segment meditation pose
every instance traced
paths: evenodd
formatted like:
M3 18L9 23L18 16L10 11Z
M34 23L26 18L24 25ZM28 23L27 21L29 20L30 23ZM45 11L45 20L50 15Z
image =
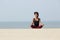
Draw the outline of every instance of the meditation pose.
M41 19L39 17L39 13L38 12L34 12L35 19L34 17L33 20L33 21L31 25L31 28L42 28L44 24L42 24Z

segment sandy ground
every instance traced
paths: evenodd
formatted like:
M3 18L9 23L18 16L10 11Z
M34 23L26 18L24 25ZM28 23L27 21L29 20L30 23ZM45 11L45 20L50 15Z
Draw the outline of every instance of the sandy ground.
M60 40L60 29L0 29L0 40Z

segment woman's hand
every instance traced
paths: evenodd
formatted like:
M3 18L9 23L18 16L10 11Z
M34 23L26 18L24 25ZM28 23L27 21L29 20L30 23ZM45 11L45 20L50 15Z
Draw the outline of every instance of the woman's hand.
M43 26L45 25L41 22L40 24L39 22L39 26L43 25L41 26Z

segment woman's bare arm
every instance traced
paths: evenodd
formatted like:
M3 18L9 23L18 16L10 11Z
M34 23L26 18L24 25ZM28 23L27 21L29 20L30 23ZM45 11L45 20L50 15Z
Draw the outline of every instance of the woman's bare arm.
M39 26L41 25L45 26L44 25L41 20L40 18L39 25Z
M34 21L33 23L34 19L34 17L31 25L34 25Z

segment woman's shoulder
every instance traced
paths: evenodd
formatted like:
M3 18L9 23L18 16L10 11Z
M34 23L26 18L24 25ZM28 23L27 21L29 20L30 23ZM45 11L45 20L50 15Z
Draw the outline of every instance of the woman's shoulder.
M38 18L39 20L41 19L39 18Z
M35 20L35 18L32 19Z

